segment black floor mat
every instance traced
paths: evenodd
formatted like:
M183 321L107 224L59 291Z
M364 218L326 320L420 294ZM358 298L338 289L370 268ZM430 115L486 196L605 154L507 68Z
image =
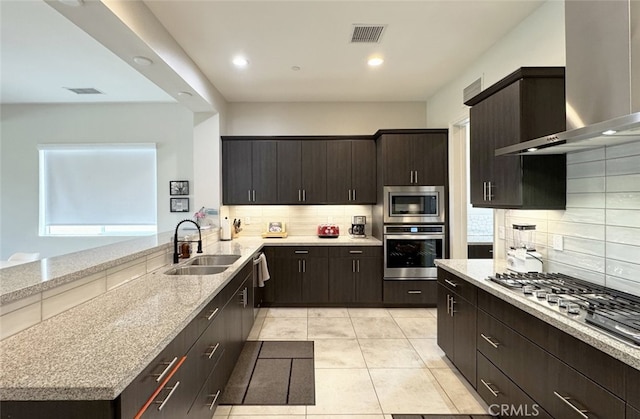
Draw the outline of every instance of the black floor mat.
M315 405L315 389L313 341L247 341L220 400L220 405Z

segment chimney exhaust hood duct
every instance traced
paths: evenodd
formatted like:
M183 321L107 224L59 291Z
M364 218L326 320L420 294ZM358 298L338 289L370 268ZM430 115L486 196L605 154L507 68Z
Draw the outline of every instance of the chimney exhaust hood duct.
M565 0L566 62L566 105L567 131L534 139L495 150L495 156L521 154L533 155L542 154L561 154L640 140L640 1L634 0Z

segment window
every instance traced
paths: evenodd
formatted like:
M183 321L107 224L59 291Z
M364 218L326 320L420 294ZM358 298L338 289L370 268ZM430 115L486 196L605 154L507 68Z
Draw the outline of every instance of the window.
M40 194L39 223L41 236L125 236L155 234L157 230L157 177L155 144L72 144L68 145L43 145L39 147L40 179Z

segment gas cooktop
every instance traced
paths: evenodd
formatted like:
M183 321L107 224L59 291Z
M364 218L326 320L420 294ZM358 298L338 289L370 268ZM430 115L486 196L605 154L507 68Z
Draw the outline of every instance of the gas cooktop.
M497 273L488 279L542 304L552 308L565 315L576 320L598 328L629 344L640 346L640 298L620 291L610 289L559 273Z

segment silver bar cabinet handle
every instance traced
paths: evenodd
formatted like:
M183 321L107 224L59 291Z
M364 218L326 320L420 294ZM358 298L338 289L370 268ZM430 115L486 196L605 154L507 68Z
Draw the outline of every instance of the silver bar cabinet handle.
M487 201L486 185L487 183L485 180L483 183L483 201Z
M418 181L418 172L416 169L415 174L415 182L417 185Z
M302 265L303 269L302 272L305 273L306 271L306 261L304 258L302 261Z
M300 259L298 259L298 263L299 271L297 272L301 273L302 271L302 260Z
M213 410L213 409L218 398L221 392L221 390L219 390L214 394L216 395L210 395L214 397L212 402L209 406L209 410Z
M488 201L492 201L492 182L490 181L488 182L487 183L487 197Z
M219 310L219 308L218 306L215 310L214 309L208 317L207 315L207 320L209 321L216 315Z
M413 184L413 170L411 170L410 173L410 184Z
M350 188L348 191L348 201L351 201L352 199L352 191Z
M420 294L423 292L420 290L410 290L406 292L409 294Z
M492 346L497 349L499 347L500 343L498 342L494 342L491 337L489 337L481 333L481 337L485 340Z
M356 195L356 189L353 189L353 201L356 201L357 200Z
M301 191L299 188L298 193L298 200L300 203L301 199Z
M297 254L308 254L308 250L295 250L294 253Z
M498 397L498 394L501 392L497 390L493 390L491 386L493 384L487 382L483 380L485 379L481 379L482 384L489 390L494 397Z
M164 363L168 365L167 366L158 376L157 375L156 382L160 382L166 373L169 372L169 371L178 359L176 356L170 363Z
M457 287L457 284L447 279L444 280L444 282L455 288Z
M211 359L212 357L215 353L219 347L220 343L219 342L214 346L209 349L212 349L210 353L208 354L205 353L206 356L207 354L208 359Z
M305 201L306 201L306 191L304 188L302 191L302 200Z
M170 390L170 392L167 396L163 401L157 401L155 402L160 404L159 408L158 406L158 411L161 411L162 409L172 396L175 391L178 387L181 381L177 381L175 385L172 387L165 388Z
M356 273L354 272L356 272L355 267L355 261L356 263L355 259L352 259L352 272Z
M570 397L563 396L558 393L559 392L553 391L554 395L558 397L560 399L582 417L585 419L589 419L589 416L585 414L588 413L588 410L580 409L570 402Z
M252 199L251 198L251 190L248 190L248 200L250 203Z
M253 202L257 201L256 200L256 193L254 189L252 193L253 198Z
M349 253L352 254L361 254L364 252L360 250L350 250Z

